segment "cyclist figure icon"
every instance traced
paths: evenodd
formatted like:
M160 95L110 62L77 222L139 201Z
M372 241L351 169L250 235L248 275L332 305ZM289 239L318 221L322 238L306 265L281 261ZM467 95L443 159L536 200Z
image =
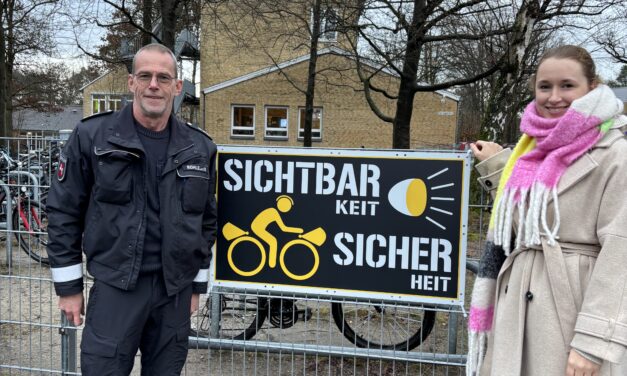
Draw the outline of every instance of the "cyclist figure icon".
M255 217L251 223L251 229L253 233L267 244L269 248L269 259L268 264L270 268L274 268L276 265L276 257L278 245L276 237L266 230L271 223L276 223L283 232L290 233L303 234L303 228L292 227L286 226L283 221L279 212L287 213L293 208L293 201L289 196L283 195L276 198L276 205L278 210L273 207L264 210Z
M276 200L276 208L272 207L262 210L253 220L250 227L255 237L249 235L249 233L229 222L225 224L222 230L223 235L227 241L233 240L229 246L227 254L228 262L233 271L242 276L252 276L258 274L262 269L268 256L268 267L276 268L278 244L276 237L266 230L272 223L276 223L280 230L286 233L298 234L298 238L292 240L286 243L282 248L278 258L281 268L286 275L295 280L304 280L310 278L317 271L319 264L319 255L315 246L321 246L326 240L326 232L319 227L303 235L304 229L297 227L286 226L281 217L281 213L287 213L294 207L294 201L288 195L281 195ZM315 262L312 267L306 274L296 274L290 271L285 264L285 256L287 251L297 245L303 245L311 251ZM251 270L243 270L235 265L233 254L235 247L242 242L249 242L255 244L259 251L261 256L260 264ZM268 245L268 254L266 250L260 239Z

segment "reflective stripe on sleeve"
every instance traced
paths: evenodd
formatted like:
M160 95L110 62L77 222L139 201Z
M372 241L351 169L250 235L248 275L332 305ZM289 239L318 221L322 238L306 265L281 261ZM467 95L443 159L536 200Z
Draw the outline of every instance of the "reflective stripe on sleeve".
M53 282L65 282L75 280L83 277L83 273L82 268L82 264L78 264L70 266L57 268L51 268Z
M200 269L193 281L193 282L197 282L201 283L208 282L208 275L209 269Z

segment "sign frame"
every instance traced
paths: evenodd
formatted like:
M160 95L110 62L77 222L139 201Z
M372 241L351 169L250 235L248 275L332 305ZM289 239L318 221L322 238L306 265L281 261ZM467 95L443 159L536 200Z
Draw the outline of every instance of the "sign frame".
M457 161L461 162L461 188L459 208L459 246L457 254L457 270L453 272L457 278L457 293L455 297L442 297L368 290L364 291L349 289L293 285L289 284L265 283L224 279L216 278L216 257L225 257L217 254L219 242L223 241L222 236L223 227L218 229L210 273L210 287L216 291L236 291L262 293L274 296L283 296L287 294L297 296L314 295L331 299L343 298L397 302L400 301L412 304L453 305L463 307L465 294L465 278L468 228L469 193L470 177L473 159L470 151L438 150L421 151L423 150L371 149L307 148L295 147L225 145L218 145L218 154L216 164L217 173L216 194L219 208L220 204L220 188L224 182L219 173L220 162L230 155L262 155L270 157L277 156L310 157L357 158L366 160L379 159ZM277 195L271 192L267 194Z

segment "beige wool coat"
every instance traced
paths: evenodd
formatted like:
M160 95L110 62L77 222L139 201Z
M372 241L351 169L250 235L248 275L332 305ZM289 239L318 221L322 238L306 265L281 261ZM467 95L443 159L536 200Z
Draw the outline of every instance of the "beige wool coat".
M558 235L558 246L549 246L545 241L535 249L514 250L502 266L498 277L493 329L488 339L488 350L480 374L499 376L565 376L568 355L572 347L603 360L601 376L627 376L627 238L627 141L618 127L627 124L627 118L622 117L615 127L606 133L593 149L582 156L565 171L558 184L558 200L561 223ZM476 166L482 185L495 193L502 169L511 152L507 149ZM553 213L552 203L547 212ZM547 223L552 223L553 219L550 215Z

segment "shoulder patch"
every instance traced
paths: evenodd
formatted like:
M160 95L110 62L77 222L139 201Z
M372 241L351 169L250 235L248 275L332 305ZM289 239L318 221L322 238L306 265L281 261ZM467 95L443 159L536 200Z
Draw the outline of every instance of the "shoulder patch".
M68 161L67 157L63 151L61 151L59 155L59 162L57 172L57 177L60 182L61 182L65 179L66 173L67 161Z
M84 122L88 120L103 116L112 114L115 112L112 110L110 111L102 112L94 114L93 114L82 119L81 122Z
M196 131L201 133L205 136L211 140L213 140L212 138L205 130L198 127L189 122L185 122L186 125L190 128Z

